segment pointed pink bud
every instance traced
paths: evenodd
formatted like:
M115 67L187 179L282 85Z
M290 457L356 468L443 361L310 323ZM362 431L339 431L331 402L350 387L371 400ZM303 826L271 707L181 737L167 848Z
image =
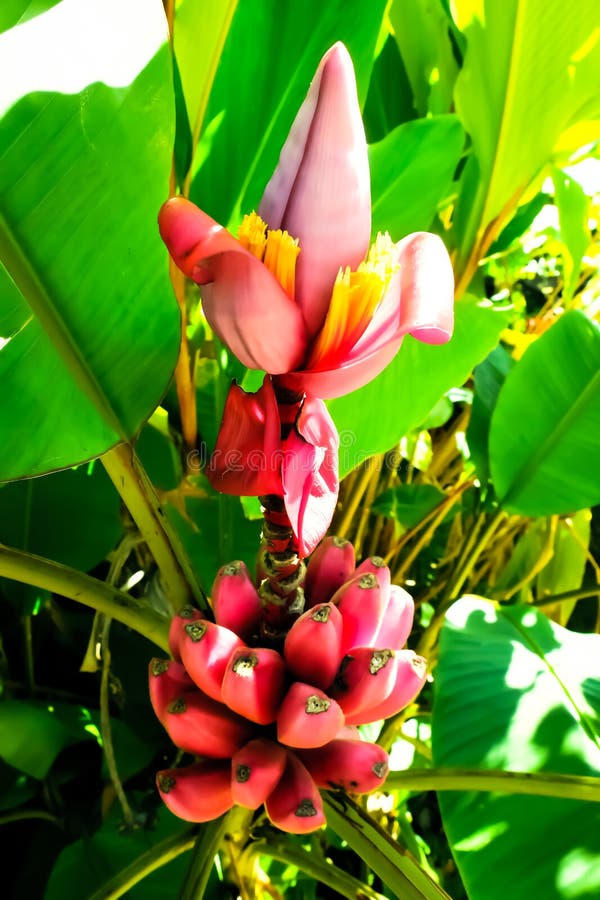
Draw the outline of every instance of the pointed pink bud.
M180 651L183 663L188 673L196 685L207 695L217 701L222 701L221 687L226 667L233 651L244 646L243 642L235 633L224 627L207 620L197 620L184 626L180 644Z
M261 609L261 602L257 590L252 581L245 563L241 561L235 561L220 568L213 584L211 597L215 616L217 624L229 629L239 636L244 640L248 640L259 632Z
M271 228L283 228L299 240L301 249L296 268L296 299L302 311L311 337L318 331L325 317L335 279L340 267L350 266L354 268L361 262L368 248L371 226L370 179L366 140L358 102L352 62L344 45L337 42L324 56L283 148L277 168L265 190L259 209L260 214Z
M244 365L276 374L286 372L300 365L306 353L307 340L301 310L262 262L248 251L230 234L209 216L183 197L174 197L164 204L159 214L160 233L174 261L187 276L202 285L202 303L205 315L214 331Z
M348 723L357 724L356 715L381 703L388 695L394 686L397 667L394 651L387 649L375 649L371 647L354 648L342 661L339 672L331 692L341 707Z
M381 624L374 641L376 646L385 646L398 651L404 646L412 628L414 612L414 603L411 595L402 588L396 585L391 585L389 591L385 608L382 615Z
M340 788L352 793L367 793L381 787L385 780L388 772L388 754L383 748L376 744L360 740L334 740L323 747L312 750L297 751L299 756L319 788Z
M304 748L319 747L333 739L344 724L344 715L338 703L320 690L308 684L295 682L291 686L280 707L277 719L277 735L279 742L291 747Z
M386 598L382 591L377 577L369 572L362 575L358 575L343 585L333 597L332 602L336 604L342 615L343 629L341 648L342 655L356 647L373 646L373 641L379 627L386 602Z
M206 761L178 769L164 770L158 773L156 779L159 792L163 801L173 814L186 821L195 822L206 822L218 817L231 808L233 804L229 762Z
M334 423L323 401L313 397L306 397L303 404L294 429L282 444L284 455L282 469L283 495L287 514L298 542L298 553L302 557L309 555L324 536L330 524L336 506L339 489L338 468L339 437Z
M232 757L231 768L232 794L234 803L251 809L256 809L263 804L280 781L287 763L287 752L284 748L270 740L260 738L250 742L243 747Z
M183 665L172 660L166 660L155 658L149 663L149 690L151 702L155 713L161 724L165 725L167 708L172 701L184 691L189 691L195 687Z
M173 617L170 625L169 634L169 649L174 660L181 661L179 646L183 631L184 626L202 618L202 613L197 609L191 606L187 606L178 611Z
M216 702L198 691L181 693L168 707L165 717L165 726L174 744L186 752L211 758L229 758L253 736L253 726L221 704Z
M394 683L390 692L384 700L370 708L366 707L354 714L349 714L347 718L349 724L365 724L394 716L411 703L421 690L426 680L427 673L426 660L409 650L395 652L395 657L397 668Z
M252 648L242 647L232 654L224 675L222 689L224 702L232 709L251 721L264 725L274 722L284 691L285 664L281 656L277 651L266 648Z
M304 834L315 830L325 824L325 817L319 792L307 769L293 753L288 753L285 771L278 784L264 803L268 817L274 825L283 831L295 834Z
M257 496L270 493L281 494L281 446L280 442L281 426L278 408L271 378L266 375L262 387L255 393L247 393L234 382L229 389L215 448L205 472L213 488L225 493L243 496Z
M355 557L353 545L347 540L334 536L328 536L322 541L311 556L308 564L304 588L308 606L312 606L330 601L335 593L353 574L355 566Z
M369 573L375 575L380 586L383 596L386 596L391 582L391 576L389 568L381 557L377 556L373 556L365 559L361 564L357 566L354 575L356 576Z
M325 690L332 684L340 664L341 656L342 617L338 609L330 603L324 603L311 608L296 620L286 636L284 647L284 655L288 668L297 679Z

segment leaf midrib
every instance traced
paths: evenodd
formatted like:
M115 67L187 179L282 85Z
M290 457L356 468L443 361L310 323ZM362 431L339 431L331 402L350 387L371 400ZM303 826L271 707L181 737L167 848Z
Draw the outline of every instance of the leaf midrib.
M580 725L583 732L600 753L600 737L597 733L587 713L580 709L574 697L568 687L552 664L539 644L531 638L531 633L511 617L503 617L515 628L523 642L527 644L546 667L557 683L567 700L567 705L571 707L574 712L574 716Z

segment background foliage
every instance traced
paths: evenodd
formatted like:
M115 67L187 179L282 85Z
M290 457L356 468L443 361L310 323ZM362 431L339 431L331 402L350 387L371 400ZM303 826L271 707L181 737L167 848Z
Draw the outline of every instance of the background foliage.
M13 897L162 897L227 896L356 896L589 898L600 892L597 818L600 715L600 569L598 558L600 364L598 245L600 12L594 0L578 0L568 10L556 0L415 0L275 3L270 0L183 0L164 9L159 0L5 0L0 11L0 480L0 829L18 850L3 871L3 894ZM431 348L407 339L393 364L370 385L329 405L341 436L342 494L332 531L353 540L359 556L380 554L415 597L418 617L410 644L429 657L433 678L417 704L370 735L391 749L393 769L384 791L359 803L330 796L327 829L309 841L276 833L263 818L252 827L239 816L200 828L183 826L160 807L153 786L153 771L172 760L172 748L152 714L146 694L146 663L164 641L168 613L191 596L201 605L218 566L238 556L253 565L260 529L258 504L215 494L202 474L231 377L257 384L210 336L194 290L170 271L156 228L157 209L177 189L232 229L257 204L321 54L337 39L346 42L355 64L371 162L374 230L387 229L395 240L414 230L436 230L452 252L457 284L456 335L447 347Z

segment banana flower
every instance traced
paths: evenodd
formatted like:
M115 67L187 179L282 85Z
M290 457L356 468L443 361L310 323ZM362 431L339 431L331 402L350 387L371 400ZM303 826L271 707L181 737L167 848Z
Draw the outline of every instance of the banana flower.
M160 232L176 265L200 286L205 315L214 331L246 367L266 370L288 389L322 398L335 398L361 387L382 371L395 355L406 333L431 344L449 340L453 325L453 277L449 257L440 238L430 233L413 233L395 244L388 235L379 235L369 251L371 224L370 180L366 141L358 103L352 61L341 42L325 53L284 145L275 171L266 188L258 210L243 219L236 238L187 199L176 197L164 204L159 216Z

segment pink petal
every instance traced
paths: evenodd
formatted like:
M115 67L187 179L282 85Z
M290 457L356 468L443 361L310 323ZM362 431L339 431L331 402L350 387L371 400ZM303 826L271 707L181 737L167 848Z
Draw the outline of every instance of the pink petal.
M443 242L434 234L422 232L411 234L396 244L397 260L400 266L365 332L339 368L322 371L297 371L281 377L282 384L295 390L308 392L323 398L339 397L361 387L377 376L391 361L398 351L405 335L410 334L424 342L437 344L449 341L453 330L454 306L454 282L451 262Z
M394 279L372 322L355 347L352 356L362 354L365 350L378 348L382 341L387 341L393 332L404 334L408 333L425 343L438 344L447 342L452 336L454 321L454 279L451 261L443 242L437 235L426 232L417 232L407 236L396 244L397 261L400 266L398 281Z
M280 433L281 427L278 409L271 379L266 375L262 387L254 394L245 392L235 382L231 385L227 398L216 445L206 470L206 474L212 486L223 493L245 496L256 496L272 493L281 494L281 473Z
M259 212L272 228L282 227L299 240L301 250L296 267L296 300L302 309L310 337L314 336L324 320L336 275L341 266L356 267L367 251L371 225L369 168L365 135L359 107L352 61L344 45L338 42L324 56L282 151L278 166L264 193Z
M244 365L277 374L288 371L301 363L306 351L306 336L301 312L267 268L220 225L189 201L177 196L165 203L159 214L160 233L174 261L187 276L203 286L202 296L204 312L213 330Z
M339 438L334 423L321 399L306 397L295 427L283 444L284 455L282 470L283 493L286 511L298 542L298 554L303 557L311 553L325 534L333 516L339 490L338 467L338 456Z

